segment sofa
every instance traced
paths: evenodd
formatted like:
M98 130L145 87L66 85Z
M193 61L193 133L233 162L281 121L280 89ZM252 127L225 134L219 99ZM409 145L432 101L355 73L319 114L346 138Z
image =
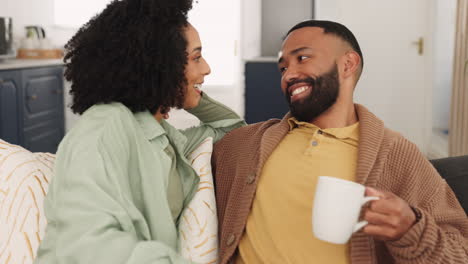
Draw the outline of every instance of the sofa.
M447 182L454 192L462 206L466 214L468 214L468 155L462 156L445 158L433 160L430 161L439 173Z
M15 263L32 264L37 255L37 248L44 237L47 224L43 203L53 176L53 169L55 161L55 155L48 153L33 153L19 146L11 144L0 139L0 263ZM178 229L180 233L178 243L179 253L184 257L198 263L210 263L217 258L218 228L214 189L210 163L212 150L212 138L209 137L202 142L187 158L195 171L204 180L199 182L199 188L195 195L182 214Z
M43 201L48 189L49 183L53 175L53 166L56 156L48 153L32 153L22 147L10 144L0 139L0 263L20 263L31 264L36 256L36 249L44 236L47 223L44 214ZM433 165L454 191L464 210L468 213L468 156L461 156L434 160L430 160ZM198 169L206 168L211 155L211 140L206 147L203 142L197 150L201 153L210 153L206 158L195 161L200 155L195 150L190 159L194 165L194 169L199 173ZM182 248L198 244L180 240ZM191 207L198 212L196 196L191 203ZM181 229L193 230L198 234L194 227L180 226ZM199 198L204 201L208 199L214 200L214 192L212 197ZM217 230L217 223L212 222L213 230ZM198 235L189 240L199 239ZM197 251L189 250L185 254Z

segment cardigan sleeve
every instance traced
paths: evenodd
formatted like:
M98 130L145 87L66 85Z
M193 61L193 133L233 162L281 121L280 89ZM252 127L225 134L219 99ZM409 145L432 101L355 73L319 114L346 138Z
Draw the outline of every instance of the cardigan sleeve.
M468 263L468 219L465 213L452 190L427 159L422 155L414 144L405 139L401 138L395 142L390 152L384 173L383 180L390 190L404 200L421 213L422 217L403 237L396 241L387 242L386 245L389 251L398 263L442 263L447 264Z

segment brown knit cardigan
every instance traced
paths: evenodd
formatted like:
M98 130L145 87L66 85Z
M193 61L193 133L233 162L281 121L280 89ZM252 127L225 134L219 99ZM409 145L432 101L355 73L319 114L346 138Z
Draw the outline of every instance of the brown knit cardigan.
M420 264L437 263L468 263L468 218L450 188L424 156L418 150L416 146L397 133L385 128L383 122L361 105L355 105L360 124L360 137L356 178L358 183L392 192L422 213L422 217L399 241L381 242L360 232L356 233L351 240L350 256L353 264L384 263L416 263ZM276 119L251 125L234 130L215 145L212 162L215 179L219 224L220 264L232 262L245 227L247 219L255 194L256 186L263 166L270 155L289 130L288 122L289 114L281 120Z

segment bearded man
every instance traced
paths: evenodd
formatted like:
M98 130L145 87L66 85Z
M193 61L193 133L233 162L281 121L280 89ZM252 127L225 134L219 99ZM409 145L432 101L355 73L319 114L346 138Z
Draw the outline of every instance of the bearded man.
M345 26L335 22L311 20L299 23L289 31L279 54L278 66L282 75L281 87L291 110L281 121L277 119L254 124L234 130L215 145L212 164L215 175L220 238L220 263L286 263L468 263L468 221L465 213L450 188L416 146L397 133L385 127L382 121L363 106L353 102L353 94L363 69L363 55L356 38ZM378 196L380 200L372 201L362 212L362 216L369 224L353 235L349 243L342 245L332 244L316 239L311 230L311 217L315 186L319 175L326 175L359 183L366 186L366 196Z

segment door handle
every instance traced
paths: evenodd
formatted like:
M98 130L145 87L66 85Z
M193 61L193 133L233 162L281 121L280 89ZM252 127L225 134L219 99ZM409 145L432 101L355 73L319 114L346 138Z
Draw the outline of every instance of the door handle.
M418 53L419 55L423 55L424 53L424 39L425 38L421 37L416 41L412 42L412 44L417 46L418 48Z
M28 99L32 100L36 100L38 98L37 95L30 95L32 96L28 96Z

